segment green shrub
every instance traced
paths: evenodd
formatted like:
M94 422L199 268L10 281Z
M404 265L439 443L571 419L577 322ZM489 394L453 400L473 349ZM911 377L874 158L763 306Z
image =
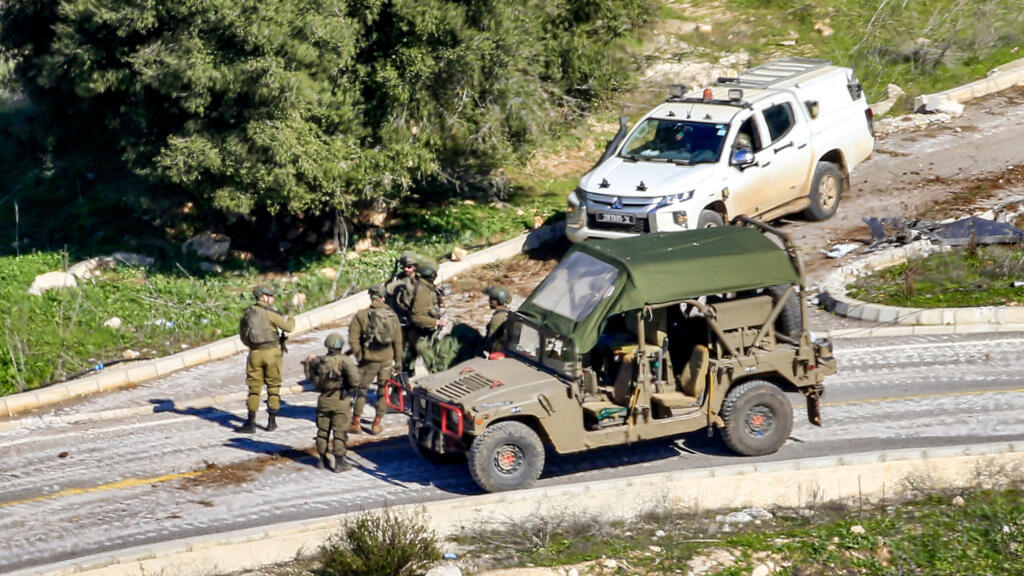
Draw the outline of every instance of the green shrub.
M346 523L340 535L320 549L320 566L313 571L316 576L404 576L423 573L427 567L441 557L436 534L419 518L410 513L398 513L387 508L379 513L369 512L361 514Z

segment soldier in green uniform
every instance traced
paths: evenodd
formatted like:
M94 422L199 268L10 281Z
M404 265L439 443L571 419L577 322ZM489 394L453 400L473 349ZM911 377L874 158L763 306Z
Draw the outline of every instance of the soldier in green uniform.
M349 340L353 356L358 360L361 374L349 433L361 433L360 420L366 401L366 395L373 380L377 380L377 399L375 407L376 412L371 429L371 434L379 434L382 430L382 417L386 413L385 386L386 382L395 371L401 371L403 346L402 332L398 317L384 302L386 291L384 284L375 284L368 289L371 300L370 307L357 312L349 325Z
M446 324L446 319L442 318L442 305L440 293L433 282L437 272L437 264L428 260L422 260L417 263L415 277L408 287L399 292L396 299L400 317L405 316L408 320L407 331L408 335L406 365L411 371L418 353L416 347L420 339L432 337L433 333Z
M271 432L277 428L276 417L280 404L281 371L286 333L292 331L295 325L294 319L289 313L286 317L273 308L275 294L273 290L264 286L258 286L252 291L256 302L245 310L240 320L239 335L243 342L250 350L247 360L246 373L246 380L249 392L247 402L248 415L245 423L235 431L242 433L255 433L255 418L262 389L266 385L268 397L267 402L269 415L266 429Z
M324 341L329 353L323 356L309 355L303 363L307 379L313 381L319 393L317 404L316 421L317 426L316 449L320 459L319 465L335 472L342 472L351 468L351 464L345 460L347 436L346 430L352 417L352 393L358 384L360 376L355 363L349 356L342 354L345 341L341 333L330 333ZM328 456L329 451L333 456L333 463Z
M400 357L403 366L412 368L413 351L408 331L408 299L411 295L416 276L416 266L420 259L418 255L410 251L404 251L397 261L398 265L391 278L385 285L386 293L385 301L398 316L402 330L403 342L405 346Z
M505 347L506 338L505 333L505 322L508 316L507 306L509 299L509 292L501 286L488 286L484 292L489 297L489 306L494 312L486 327L483 350L485 355L496 352L502 352Z

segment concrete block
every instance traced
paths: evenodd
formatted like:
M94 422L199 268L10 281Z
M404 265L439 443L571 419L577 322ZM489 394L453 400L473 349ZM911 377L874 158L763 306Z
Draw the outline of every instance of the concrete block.
M124 367L119 366L112 369L105 369L96 375L97 385L99 390L104 391L118 389L131 383Z
M238 352L239 347L244 348L239 338L234 337L219 340L206 346L209 356L212 360L220 359L232 356Z
M917 323L927 325L939 325L943 324L943 309L921 309L917 315Z
M158 377L154 361L148 361L127 367L125 371L128 381L133 384L137 384Z
M1024 324L1024 306L1012 306L1008 307L1003 307L1000 312L999 318L1002 323L1009 324Z
M889 306L877 306L878 315L877 320L883 323L894 323L898 321L900 308Z
M956 310L948 308L941 308L942 320L942 324L947 325L954 325L956 320L956 315L955 317Z
M35 391L16 393L5 397L0 397L0 406L2 406L2 414L9 416L37 408L39 406Z
M180 355L173 355L162 359L158 359L154 361L155 368L159 376L163 376L184 368L185 366Z
M186 367L191 367L203 364L211 360L208 350L201 347L195 349L189 350L181 353L182 361Z
M75 397L87 395L102 390L99 384L98 375L91 375L76 380L56 385L54 386L63 386L67 391L68 397Z
M45 388L35 391L35 396L37 405L42 406L57 403L68 399L67 390L61 386L54 386L56 387Z
M930 324L926 325L919 325L914 327L914 335L943 335L953 333L954 326L938 324Z
M919 316L922 310L916 308L896 307L897 321L898 323L908 325L919 324Z
M858 317L866 321L876 322L880 321L880 318L882 307L871 304L864 304L859 307L859 315Z

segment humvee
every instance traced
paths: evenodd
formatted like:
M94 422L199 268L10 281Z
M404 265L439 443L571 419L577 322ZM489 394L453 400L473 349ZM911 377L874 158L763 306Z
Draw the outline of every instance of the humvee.
M829 339L814 340L805 326L806 308L803 299L803 268L797 251L783 232L745 217L742 225L577 243L507 321L505 353L470 360L415 382L404 408L409 415L409 441L421 455L435 462L467 456L469 470L476 483L488 493L531 486L543 471L546 445L559 455L680 435L704 428L719 428L726 445L740 455L764 455L778 451L792 431L793 413L786 391L805 395L810 422L820 426L819 402L825 377L837 371Z

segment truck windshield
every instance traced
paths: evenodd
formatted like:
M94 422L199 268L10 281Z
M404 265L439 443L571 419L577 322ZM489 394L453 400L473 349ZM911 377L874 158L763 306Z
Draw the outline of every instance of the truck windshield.
M531 297L534 304L544 309L577 322L589 314L597 304L613 294L619 271L613 266L584 252L574 252L561 261L538 288Z
M632 160L672 162L683 164L714 163L718 161L728 130L728 124L722 124L649 118L636 127L622 147L621 157Z

